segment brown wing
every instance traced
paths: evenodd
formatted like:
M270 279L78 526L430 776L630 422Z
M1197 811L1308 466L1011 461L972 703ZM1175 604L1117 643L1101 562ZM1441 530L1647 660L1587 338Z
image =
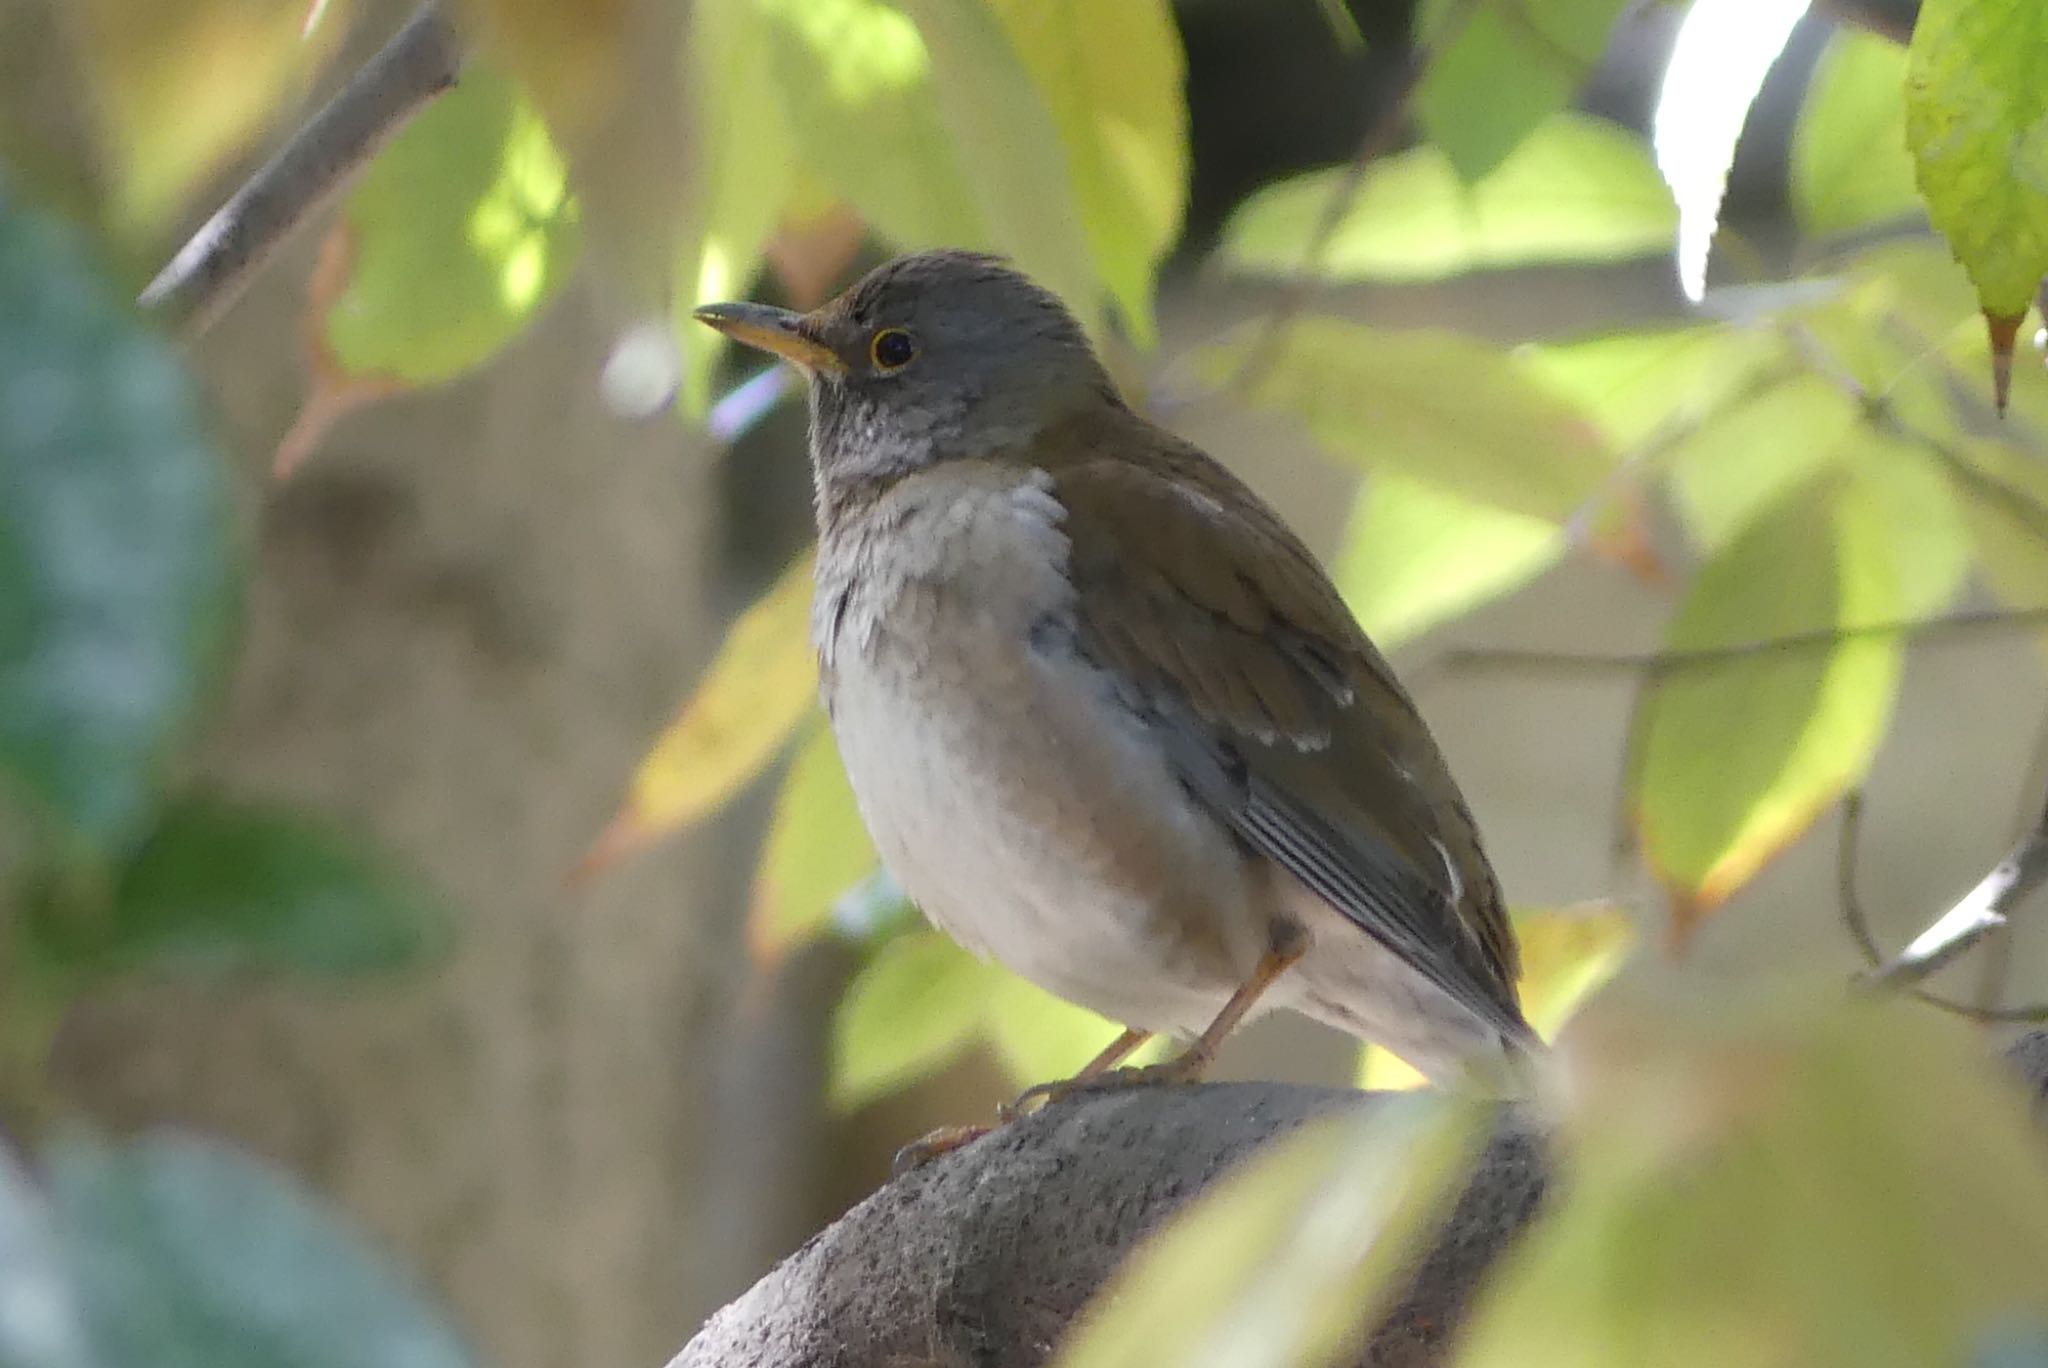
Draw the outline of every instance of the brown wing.
M1518 956L1497 885L1468 811L1423 721L1314 558L1263 503L1205 454L1120 409L1070 426L1036 448L1062 453L1051 473L1066 509L1081 607L1080 645L1127 682L1132 706L1152 720L1187 785L1249 846L1296 876L1359 927L1512 1040L1529 1037L1514 992ZM1142 442L1164 458L1138 465L1126 455Z

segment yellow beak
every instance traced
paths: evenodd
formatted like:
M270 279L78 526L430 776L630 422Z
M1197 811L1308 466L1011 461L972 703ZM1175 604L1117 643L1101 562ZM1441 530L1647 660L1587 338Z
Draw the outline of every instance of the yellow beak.
M708 304L694 309L694 318L744 344L783 358L808 373L817 372L843 376L848 369L838 355L806 331L802 314L771 306L746 302Z

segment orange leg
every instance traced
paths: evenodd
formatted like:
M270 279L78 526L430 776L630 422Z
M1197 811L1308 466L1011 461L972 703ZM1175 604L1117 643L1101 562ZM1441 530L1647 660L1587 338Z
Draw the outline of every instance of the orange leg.
M1015 1120L1034 1099L1097 1077L1112 1069L1148 1039L1151 1033L1133 1028L1127 1028L1070 1079L1034 1087L1017 1099L998 1108L999 1122ZM898 1176L987 1134L991 1128L977 1123L943 1127L898 1150L891 1169Z
M1172 1081L1193 1081L1206 1072L1220 1046L1279 977L1302 958L1308 948L1305 937L1291 937L1287 945L1266 952L1249 978L1232 994L1212 1022L1188 1048L1173 1059L1144 1069L1124 1071L1131 1082Z

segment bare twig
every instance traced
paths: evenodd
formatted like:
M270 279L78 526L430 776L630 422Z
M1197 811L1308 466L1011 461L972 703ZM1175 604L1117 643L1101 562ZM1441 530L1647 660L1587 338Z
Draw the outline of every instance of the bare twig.
M1871 974L1871 983L1891 987L1914 985L1951 961L1996 928L2006 924L2009 910L2048 879L2048 809L2044 810L2033 826L2011 851L1974 888L1917 937L1903 951Z
M238 295L251 276L303 221L340 189L410 117L454 83L462 63L462 47L442 0L429 0L347 84L223 205L174 256L139 297L143 308L163 315L188 336L204 331Z

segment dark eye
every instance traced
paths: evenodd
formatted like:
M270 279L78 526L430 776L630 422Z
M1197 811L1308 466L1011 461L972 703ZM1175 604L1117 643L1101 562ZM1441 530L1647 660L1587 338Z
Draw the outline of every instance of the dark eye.
M898 328L887 328L877 332L871 342L870 353L873 364L880 370L889 371L900 369L915 359L918 350L916 341L908 331Z

